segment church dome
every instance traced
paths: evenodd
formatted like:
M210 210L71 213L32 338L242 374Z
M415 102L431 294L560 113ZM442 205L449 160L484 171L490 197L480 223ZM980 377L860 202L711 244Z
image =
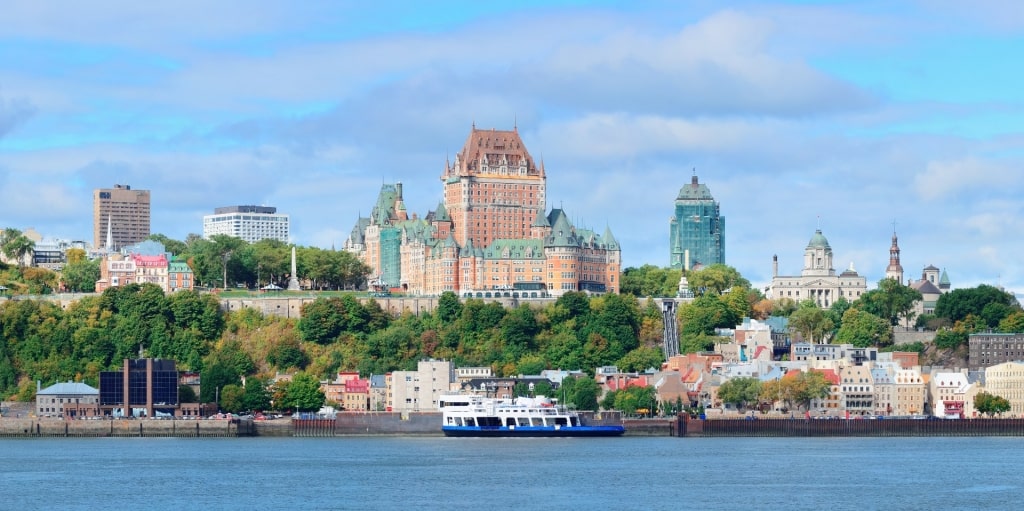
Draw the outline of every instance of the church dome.
M822 233L821 229L817 229L808 244L808 248L821 248L830 249L829 243Z

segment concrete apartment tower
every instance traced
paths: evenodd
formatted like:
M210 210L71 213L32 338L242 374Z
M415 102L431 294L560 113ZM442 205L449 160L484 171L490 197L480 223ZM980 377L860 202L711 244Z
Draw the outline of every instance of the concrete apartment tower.
M130 185L116 184L114 188L94 190L93 205L93 214L94 248L103 248L109 251L116 251L125 246L141 242L151 235L150 190L133 190Z
M707 266L714 264L725 264L725 247L724 242L725 218L721 215L719 203L715 201L707 186L698 182L698 177L694 174L690 183L681 188L674 204L674 215L670 221L670 264L671 268L688 270L698 265Z

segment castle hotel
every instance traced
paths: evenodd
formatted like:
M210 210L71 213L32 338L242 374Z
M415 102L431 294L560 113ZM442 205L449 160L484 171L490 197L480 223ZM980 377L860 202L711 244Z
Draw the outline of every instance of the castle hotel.
M566 292L618 293L621 268L621 247L607 227L602 234L574 226L563 209L546 209L546 173L542 162L539 166L527 151L517 131L479 130L474 125L461 151L446 164L441 176L444 200L423 218L407 213L401 183L384 184L369 217L360 217L344 245L371 268L371 285L418 295L435 295L449 290L465 297L515 296L524 298L562 295Z

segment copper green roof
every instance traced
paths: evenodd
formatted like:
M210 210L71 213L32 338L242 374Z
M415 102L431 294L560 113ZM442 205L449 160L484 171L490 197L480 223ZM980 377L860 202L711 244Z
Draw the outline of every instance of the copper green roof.
M494 241L483 251L485 259L543 259L545 258L543 241L538 239L500 239Z
M821 248L830 249L830 246L827 240L823 235L821 230L817 229L808 244L807 248Z
M701 200L714 200L709 190L705 184L698 183L698 179L696 175L694 175L690 184L682 186L676 199L678 201Z
M435 212L434 217L434 221L452 221L443 202L440 202Z

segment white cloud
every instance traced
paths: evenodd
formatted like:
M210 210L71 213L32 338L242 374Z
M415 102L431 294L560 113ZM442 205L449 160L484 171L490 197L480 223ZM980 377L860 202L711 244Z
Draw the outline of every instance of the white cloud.
M927 201L943 199L955 195L969 194L979 190L987 190L999 193L1008 189L1018 189L1024 182L1024 176L1020 172L1000 162L969 157L956 160L938 161L929 162L924 170L915 175L914 184L917 194Z

